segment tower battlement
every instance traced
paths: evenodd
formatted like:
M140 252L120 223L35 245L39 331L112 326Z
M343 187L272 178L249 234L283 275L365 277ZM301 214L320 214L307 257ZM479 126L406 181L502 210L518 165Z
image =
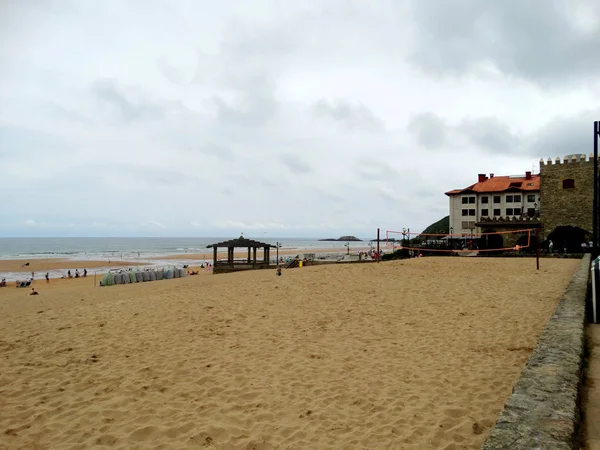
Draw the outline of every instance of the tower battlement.
M542 157L539 162L541 166L568 164L585 163L593 163L593 153L588 156L584 154L576 154L574 155L564 156L563 158L557 157L555 159L549 158L545 161Z

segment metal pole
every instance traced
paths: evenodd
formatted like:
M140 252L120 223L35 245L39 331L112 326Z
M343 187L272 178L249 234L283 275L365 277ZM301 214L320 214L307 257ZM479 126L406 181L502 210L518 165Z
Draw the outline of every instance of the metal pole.
M593 159L594 157L593 166L593 210L593 245L592 254L593 258L597 257L599 253L599 245L598 241L599 235L599 227L598 208L600 199L598 189L598 136L600 132L600 121L594 121L594 148Z
M538 271L539 269L540 247L540 232L539 228L536 228L535 234L536 252L536 267Z
M380 259L379 255L380 249L380 228L377 228L377 261L378 263Z
M276 242L276 253L277 265L279 265L279 253L278 255L279 249L279 242Z

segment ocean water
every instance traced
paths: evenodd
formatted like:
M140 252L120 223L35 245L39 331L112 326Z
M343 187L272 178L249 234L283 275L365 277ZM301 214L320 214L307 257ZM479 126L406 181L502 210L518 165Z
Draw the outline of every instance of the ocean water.
M225 241L232 238L0 238L0 260L15 259L26 261L35 259L52 258L68 259L74 261L106 261L106 266L88 270L88 274L103 273L111 269L111 261L117 260L135 262L138 268L182 266L187 264L194 265L204 262L212 262L213 250L207 246L214 243ZM279 238L267 239L248 236L248 238L275 245L279 242L281 250L295 250L299 253L309 253L311 249L331 249L331 256L343 253L345 242L320 241L307 238ZM4 278L8 281L22 280L29 277L28 267L21 272L0 272L0 279ZM350 242L350 250L369 247L368 239L361 242ZM50 278L66 277L67 270L48 271ZM167 260L163 258L168 255L184 255L189 253L190 259ZM194 255L205 255L199 259L190 257ZM275 262L275 252L272 252L272 262ZM43 274L38 273L35 278L42 278ZM84 268L82 264L78 271L82 272Z
M135 261L149 259L157 259L164 255L187 254L206 254L208 259L212 257L212 249L207 248L208 245L232 238L0 238L0 259L66 258L76 260L103 260L118 259ZM272 244L280 243L282 249L294 249L299 251L306 251L317 248L328 249L339 249L344 247L345 242L329 242L306 238L264 238L247 236L248 238ZM350 242L350 249L368 246L368 242Z

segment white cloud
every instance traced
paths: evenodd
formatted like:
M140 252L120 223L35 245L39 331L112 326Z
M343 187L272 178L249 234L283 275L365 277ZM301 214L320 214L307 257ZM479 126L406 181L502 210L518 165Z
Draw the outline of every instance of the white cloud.
M590 123L597 118L598 60L588 56L599 38L598 3L591 0L576 0L586 16L561 14L572 4L566 0L553 3L561 8L522 6L522 2L463 2L443 8L434 0L352 2L333 0L305 4L256 0L234 4L184 0L169 5L138 1L112 2L42 2L35 8L14 1L0 8L0 103L0 191L14 193L3 200L11 219L0 222L0 236L35 232L93 234L219 235L253 229L263 233L314 236L346 231L371 236L375 229L422 228L448 213L445 191L472 183L479 172L516 173L531 169L532 162L564 151L588 153Z

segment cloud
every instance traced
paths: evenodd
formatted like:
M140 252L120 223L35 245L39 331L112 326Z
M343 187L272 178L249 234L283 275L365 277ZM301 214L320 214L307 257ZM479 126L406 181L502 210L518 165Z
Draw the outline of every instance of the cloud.
M507 124L494 117L465 118L454 124L450 123L433 113L423 113L415 116L409 122L407 129L412 134L419 145L430 150L443 150L450 151L461 147L473 148L482 153L497 154L518 154L523 153L523 139L519 134L511 130ZM530 148L525 151L534 154L536 149Z
M361 103L353 105L346 101L341 100L329 101L322 99L315 103L312 107L313 112L320 117L326 117L332 119L337 122L350 129L373 131L381 130L384 126L384 121L373 113L374 112Z
M403 2L327 0L322 2L274 4L266 0L254 0L236 5L185 1L166 8L152 2L107 0L102 6L83 2L53 2L34 9L14 1L1 17L0 80L0 190L7 193L2 206L11 214L0 222L0 235L227 236L247 228L266 235L335 236L349 233L374 237L375 229L423 228L448 213L447 190L472 184L478 172L517 173L529 170L538 158L591 151L591 122L598 119L596 72L600 63L587 55L592 42L597 42L596 3L591 0L557 1L558 11L537 0L481 3L474 0L457 0L448 5L428 0ZM45 226L25 226L28 219Z
M444 147L448 138L447 135L447 125L440 117L432 113L423 113L417 115L410 120L407 128L409 132L413 133L416 139L417 143L424 147L431 149L439 149Z
M441 2L434 0L411 0L415 34L415 47L409 58L416 65L427 72L439 75L460 75L473 71L485 64L490 64L505 74L523 78L533 83L546 86L586 79L595 79L600 67L600 60L589 56L594 53L600 38L600 4L594 0L556 1L552 5L538 0L523 2L519 0L508 0L500 2L482 2L475 0L462 0L451 2Z
M36 222L35 221L31 219L26 219L28 220L25 220L24 224L28 226L35 226L36 224Z
M307 174L311 172L311 166L298 157L292 154L284 154L280 156L282 162L292 173L297 174Z
M572 115L562 115L549 118L547 122L528 133L513 130L507 123L493 117L467 118L453 124L431 113L420 114L413 117L407 128L419 145L430 150L455 150L464 147L474 149L483 154L498 155L528 155L542 157L549 155L562 156L575 153L589 153L591 146L591 131L594 119L600 116L600 109L591 109Z

